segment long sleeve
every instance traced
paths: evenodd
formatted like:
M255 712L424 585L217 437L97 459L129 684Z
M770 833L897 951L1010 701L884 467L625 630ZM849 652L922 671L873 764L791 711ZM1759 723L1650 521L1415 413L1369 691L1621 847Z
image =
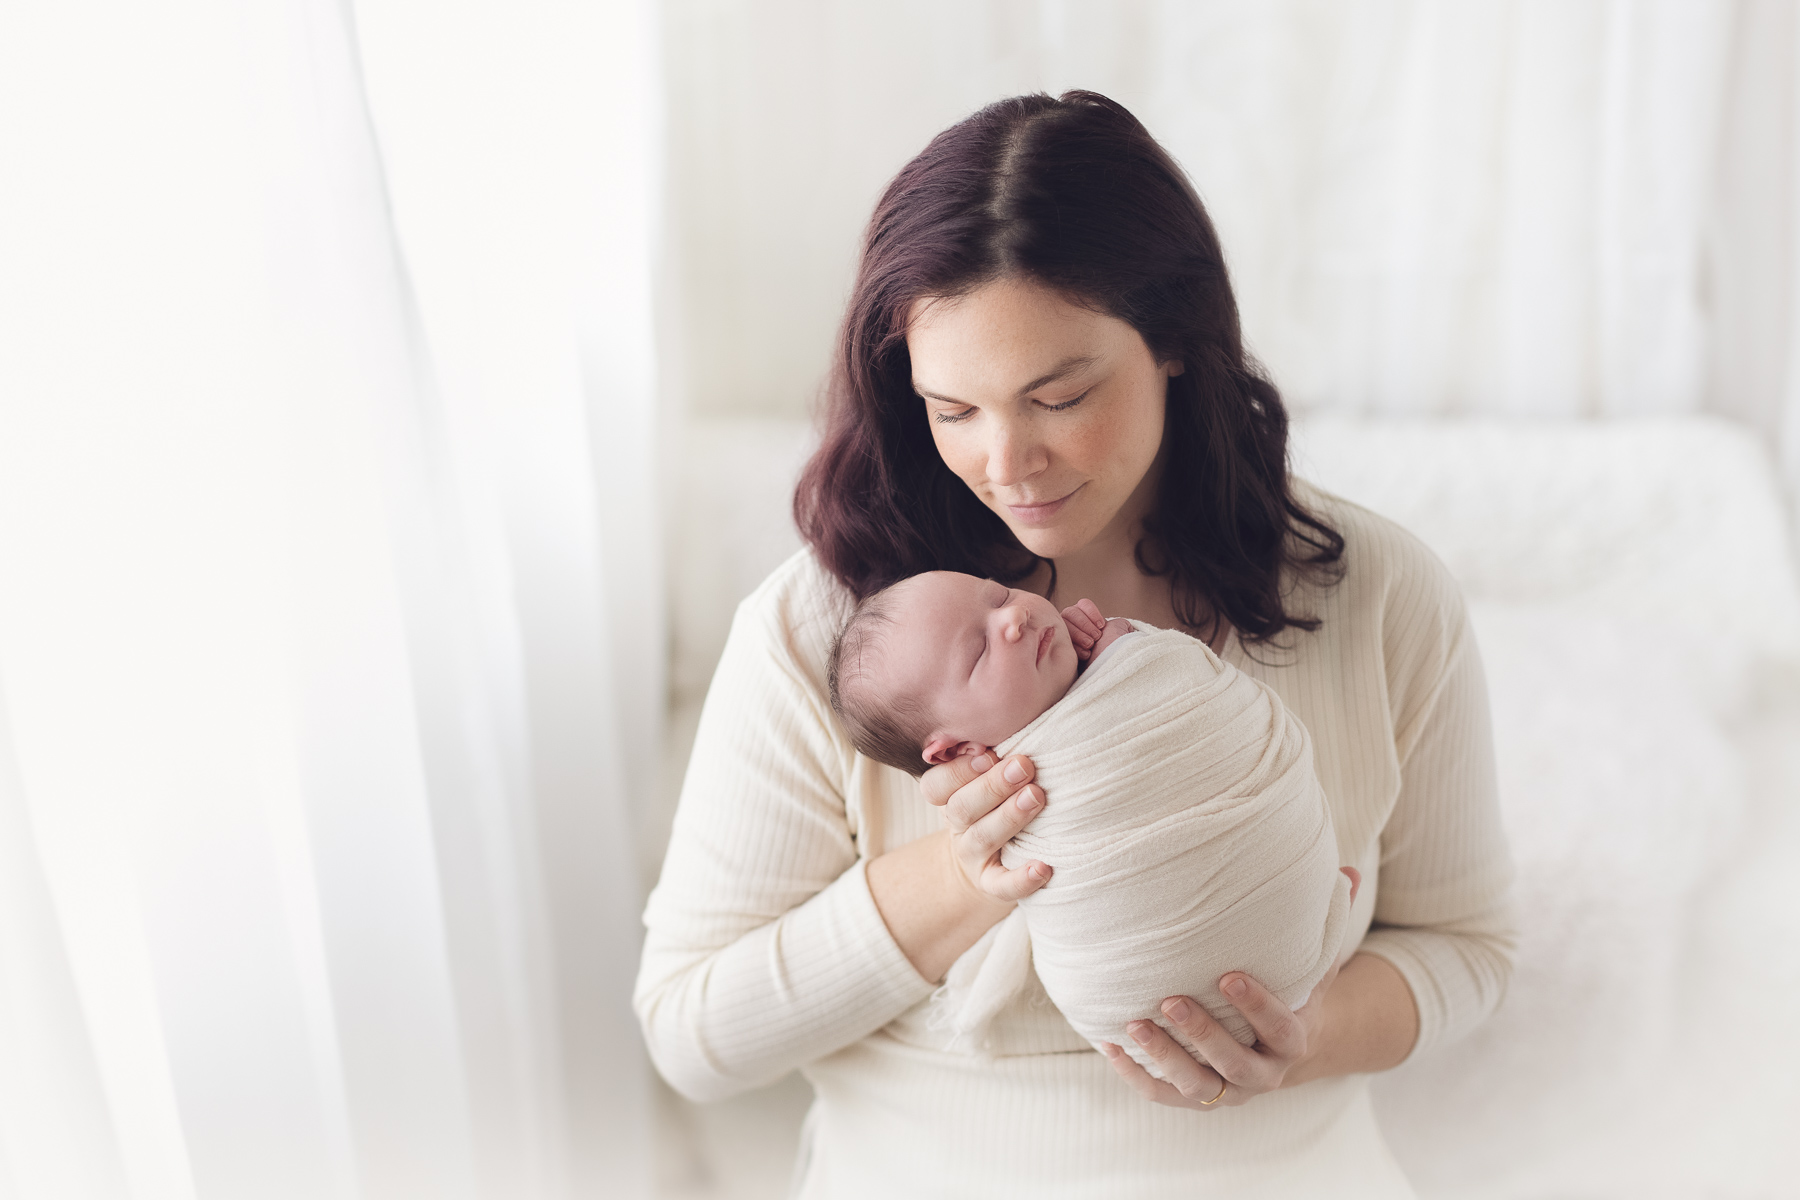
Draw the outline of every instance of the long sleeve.
M1382 832L1379 882L1373 925L1360 948L1393 963L1410 985L1419 1010L1420 1030L1412 1055L1457 1037L1484 1019L1500 1003L1512 970L1517 931L1509 898L1512 868L1500 816L1487 692L1479 654L1460 594L1443 566L1420 547L1401 556L1410 569L1394 574L1384 610L1384 642L1401 784L1396 803Z
M765 1083L872 1033L926 997L933 987L915 971L889 933L873 901L853 838L855 814L846 810L844 781L853 769L854 753L831 718L821 683L796 651L796 639L819 639L841 619L828 605L781 591L780 573L741 606L704 707L662 874L645 912L647 933L634 1001L653 1060L674 1088L693 1099L718 1099Z

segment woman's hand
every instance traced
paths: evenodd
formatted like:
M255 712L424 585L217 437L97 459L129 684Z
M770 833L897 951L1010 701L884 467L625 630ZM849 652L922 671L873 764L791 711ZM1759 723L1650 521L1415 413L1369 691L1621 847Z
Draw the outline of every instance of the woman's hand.
M921 780L926 800L946 809L946 828L873 858L866 869L871 896L900 949L924 979L940 981L952 964L992 926L1007 916L1016 900L1033 892L1050 878L1050 868L1037 861L1009 871L999 863L1000 849L1043 809L1044 793L1031 782L1035 772L1030 760L1018 755L996 764L993 753L981 750L929 769Z
M1132 1022L1127 1030L1157 1064L1165 1079L1156 1079L1115 1044L1103 1043L1103 1051L1116 1071L1149 1101L1177 1107L1202 1108L1240 1105L1256 1095L1327 1074L1385 1069L1405 1057L1417 1032L1417 1013L1404 980L1384 961L1359 955L1352 958L1352 1009L1364 1019L1351 1022L1356 1031L1333 1064L1322 1061L1328 998L1341 970L1335 962L1299 1009L1291 1010L1252 977L1237 971L1221 977L1220 990L1247 1020L1258 1037L1254 1045L1245 1048L1188 996L1170 997L1161 1005L1164 1016L1200 1050L1202 1063L1151 1020ZM1349 879L1351 904L1360 890L1360 871L1344 866L1341 870Z
M929 769L920 781L927 802L944 808L952 856L970 885L988 897L1013 902L1039 889L1051 876L1051 867L1035 860L1008 871L1000 862L1000 849L1034 819L1045 803L1043 791L1031 782L1036 771L1030 759L1018 754L998 763L991 751L981 750Z
M1299 1009L1291 1010L1253 978L1238 972L1222 977L1220 989L1249 1022L1258 1038L1254 1046L1243 1046L1189 997L1171 997L1162 1003L1163 1015L1195 1045L1206 1062L1199 1062L1158 1025L1148 1020L1133 1022L1127 1030L1156 1063L1165 1079L1156 1079L1119 1047L1103 1042L1103 1051L1116 1071L1145 1098L1164 1105L1198 1109L1241 1105L1255 1096L1279 1088L1322 1044L1326 998L1340 971L1335 964Z

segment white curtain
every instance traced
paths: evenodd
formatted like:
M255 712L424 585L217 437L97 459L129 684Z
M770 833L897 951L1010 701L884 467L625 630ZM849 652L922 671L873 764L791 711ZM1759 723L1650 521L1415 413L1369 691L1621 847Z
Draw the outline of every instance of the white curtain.
M629 0L575 4L179 0L153 6L16 0L0 9L0 1198L547 1198L640 1195L648 1186L645 1073L627 1003L638 929L628 802L655 784L663 632L650 468L657 383L650 323L656 55L648 11Z
M816 393L853 265L858 233L883 183L938 130L990 100L1025 91L1091 87L1125 102L1186 166L1216 218L1236 280L1250 342L1299 408L1342 412L1580 417L1715 411L1749 422L1782 458L1790 484L1800 482L1800 20L1787 0L1213 0L934 0L897 10L818 0L720 6L704 0L669 0L672 207L678 391L697 415L801 414Z

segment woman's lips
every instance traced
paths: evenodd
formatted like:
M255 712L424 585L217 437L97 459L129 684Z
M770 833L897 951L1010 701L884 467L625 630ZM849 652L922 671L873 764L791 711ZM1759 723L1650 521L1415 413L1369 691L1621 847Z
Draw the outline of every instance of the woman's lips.
M1020 523L1031 526L1045 525L1053 521L1062 507L1080 490L1080 486L1059 499L1041 503L1018 505L1008 503L1004 505L1008 512Z

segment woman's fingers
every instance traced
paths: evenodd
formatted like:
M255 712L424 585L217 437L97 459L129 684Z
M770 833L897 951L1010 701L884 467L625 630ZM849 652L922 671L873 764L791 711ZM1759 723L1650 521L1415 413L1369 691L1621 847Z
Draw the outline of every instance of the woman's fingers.
M1274 1074L1269 1087L1280 1087L1280 1080L1294 1064L1307 1056L1307 1025L1266 988L1247 975L1232 974L1220 979L1219 988L1255 1030L1258 1052L1250 1052L1264 1074ZM1312 998L1323 994L1337 976L1337 966L1331 968L1312 990Z
M945 823L952 835L951 851L968 878L988 894L1013 901L1038 889L1050 878L1050 868L1039 861L1009 870L999 863L999 850L1033 819L1045 804L1042 790L1029 782L1035 774L1032 762L1024 756L1014 756L996 764L993 755L985 751L934 767L922 777L922 787L929 802L945 806Z
M1128 1023L1127 1032L1137 1044L1157 1065L1166 1082L1187 1099L1204 1100L1217 1091L1216 1083L1210 1092L1204 1090L1206 1077L1218 1074L1197 1061L1154 1021L1141 1020Z
M1254 1050L1241 1044L1197 1003L1187 996L1169 997L1162 1003L1162 1012L1174 1027L1179 1030L1218 1073L1238 1084L1262 1091L1268 1067ZM1171 1038L1170 1045L1179 1046Z
M1232 1004L1241 1012L1257 1034L1258 1042L1269 1052L1284 1059L1297 1059L1306 1051L1306 1032L1302 1023L1290 1009L1252 977L1241 974L1230 974L1221 979L1221 990ZM1313 991L1315 995L1328 987L1336 972L1335 966Z
M1021 867L1009 870L1000 865L997 860L991 862L984 868L980 882L981 888L990 895L1002 900L1017 901L1033 893L1047 883L1053 870L1042 862L1034 861Z
M1034 785L1029 785L952 839L953 851L968 877L986 893L1000 899L1016 900L1035 891L1049 880L1052 869L1038 860L1010 870L1001 865L999 850L1043 808L1043 793Z
M1015 795L1034 778L1035 769L1030 759L1022 755L1014 755L999 763L957 789L946 804L946 822L953 831L960 832L972 826ZM992 755L983 755L978 758L992 759Z
M1124 1050L1112 1043L1101 1043L1102 1050L1115 1071L1143 1097L1153 1102L1176 1107L1190 1107L1185 1097L1171 1084L1153 1077Z
M1155 1022L1143 1020L1130 1023L1126 1030L1142 1049L1154 1060L1165 1080L1183 1098L1196 1104L1212 1100L1221 1094L1221 1084L1227 1077L1223 1069L1217 1070L1198 1061Z
M1134 1064L1129 1069L1119 1059L1129 1057L1111 1047L1103 1047L1116 1070L1149 1100L1188 1107L1234 1106L1281 1086L1288 1069L1305 1056L1309 1025L1250 976L1235 972L1221 978L1221 991L1239 1008L1260 1038L1253 1048L1241 1044L1189 996L1168 997L1161 1006L1164 1017L1192 1048L1192 1053L1154 1021L1140 1020L1127 1025L1127 1032L1149 1056L1173 1093L1151 1085L1158 1081ZM1335 967L1313 992L1318 999L1335 975Z
M1031 821L1043 807L1044 799L1042 791L1035 785L1027 785L1007 800L979 819L960 836L961 852L967 858L985 864L995 859L1000 849Z
M942 807L959 791L982 776L994 766L995 758L991 753L984 751L971 757L966 755L932 767L921 778L921 789L928 803Z

